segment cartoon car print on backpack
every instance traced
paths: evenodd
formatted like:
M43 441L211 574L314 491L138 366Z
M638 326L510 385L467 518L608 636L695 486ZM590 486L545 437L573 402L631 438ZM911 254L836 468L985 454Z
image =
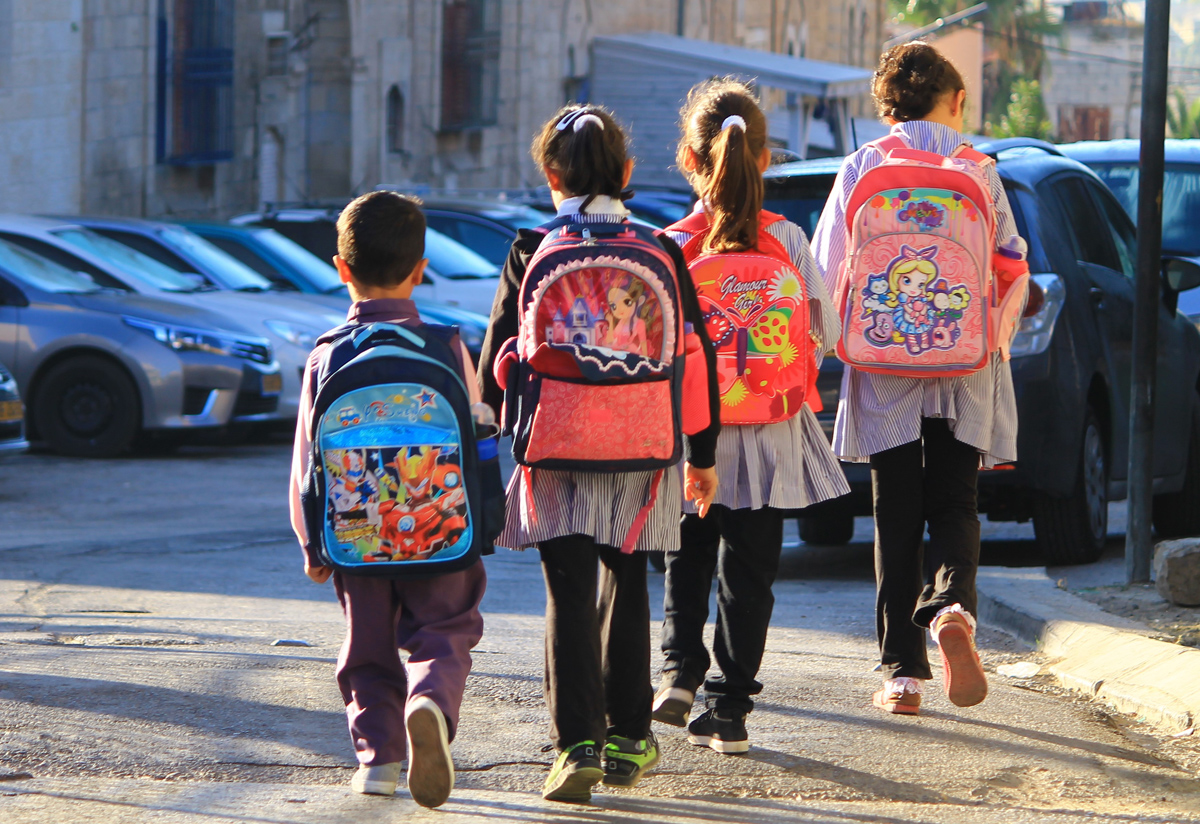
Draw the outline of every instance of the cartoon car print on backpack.
M959 324L973 297L965 284L951 285L942 277L937 259L939 248L933 245L918 249L908 245L902 245L899 254L890 261L884 272L870 275L866 287L861 290L862 319L872 319L872 325L866 329L865 338L877 347L904 346L911 355L918 355L931 349L952 349L961 335Z
M324 450L326 472L331 479L328 517L337 541L364 562L424 560L441 550L455 545L468 527L468 510L458 447L444 445Z

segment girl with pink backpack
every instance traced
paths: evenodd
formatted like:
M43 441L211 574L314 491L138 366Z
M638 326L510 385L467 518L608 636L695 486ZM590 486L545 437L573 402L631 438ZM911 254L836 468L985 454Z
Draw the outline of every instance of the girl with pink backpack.
M481 391L511 434L517 468L507 490L506 525L496 545L539 549L546 585L545 694L551 718L551 740L559 752L542 791L547 801L586 802L595 783L631 788L658 762L659 750L652 733L647 550L674 550L680 543L679 515L686 495L705 514L717 488L714 452L719 426L714 357L682 254L668 237L630 221L621 197L632 171L624 132L608 109L571 104L547 122L533 143L533 159L546 176L558 214L540 229L519 231L503 271L481 355ZM683 477L673 468L683 460Z
M832 446L841 459L871 463L876 527L877 629L885 684L873 697L874 706L891 713L918 714L924 681L931 679L924 632L929 628L941 651L946 694L956 706L974 706L986 697L987 683L974 642L980 531L977 509L978 469L1016 460L1017 414L1007 349L1024 308L1028 271L1013 215L993 160L973 150L962 135L966 93L963 80L954 65L930 45L914 41L883 53L871 89L881 118L892 128L889 134L846 157L815 232L814 250L844 321L838 354L846 364Z
M784 510L803 508L850 492L813 410L821 408L815 385L819 359L838 337L839 323L803 231L797 225L763 209L763 172L770 161L766 119L749 87L733 79L707 81L693 88L683 109L678 161L701 199L691 215L666 230L682 248L699 296L708 334L716 348L722 427L715 452L721 484L711 512L703 519L689 506L682 523L683 539L679 551L667 553L662 682L655 699L655 720L684 727L699 687L704 685L706 710L688 725L688 741L724 753L744 753L750 748L745 722L763 685L756 680L774 603L772 587L781 555ZM719 583L714 652L719 672L705 680L711 662L703 637L714 573Z

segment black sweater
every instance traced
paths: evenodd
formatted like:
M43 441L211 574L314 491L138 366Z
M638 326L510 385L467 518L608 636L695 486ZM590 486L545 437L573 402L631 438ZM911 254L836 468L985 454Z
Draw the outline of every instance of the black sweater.
M489 325L482 347L478 377L483 400L492 406L500 420L503 394L493 375L493 365L500 347L518 332L518 300L521 286L529 261L545 237L543 233L531 230L519 230L502 272L499 287L493 303ZM674 263L679 285L679 298L685 322L690 322L702 340L708 369L710 428L684 438L685 459L696 468L708 468L715 465L715 449L720 428L715 353L708 338L692 280L679 247L668 236L660 235L660 240Z

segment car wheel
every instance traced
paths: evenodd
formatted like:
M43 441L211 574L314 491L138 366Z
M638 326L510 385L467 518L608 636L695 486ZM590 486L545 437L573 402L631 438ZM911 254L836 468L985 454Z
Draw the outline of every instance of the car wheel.
M1155 496L1153 504L1153 522L1156 533L1161 538L1170 538L1200 535L1200 405L1193 404L1191 418L1186 472L1183 487L1177 492Z
M121 368L107 359L96 357L78 357L58 364L41 380L34 407L34 418L40 434L56 452L67 456L104 458L119 455L129 450L140 430L141 418L137 391L133 382Z
M801 540L807 544L824 545L846 545L853 539L855 525L853 512L847 499L835 499L809 508L810 513L799 517L799 532Z
M1085 417L1084 434L1075 489L1067 498L1038 493L1033 499L1033 519L1036 538L1042 555L1048 565L1065 565L1087 563L1097 560L1103 551L1107 534L1108 519L1107 514L1107 461L1101 427L1097 416L1089 409Z

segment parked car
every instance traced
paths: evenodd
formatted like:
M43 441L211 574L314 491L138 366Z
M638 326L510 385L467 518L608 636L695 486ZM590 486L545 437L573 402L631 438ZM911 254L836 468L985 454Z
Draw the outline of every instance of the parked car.
M15 377L0 363L0 457L10 456L26 450L29 445L24 434L24 408Z
M508 256L510 248L518 230L534 228L553 219L553 212L524 205L488 200L457 199L445 197L424 197L424 209L428 226L477 253L498 267L503 266Z
M278 287L285 285L306 294L320 294L336 297L346 307L349 303L349 296L333 265L318 258L306 249L272 229L251 226L241 227L224 224L185 223L186 227L270 280ZM427 322L458 326L462 339L474 357L478 358L488 323L487 316L417 296L416 302L421 315Z
M491 307L499 282L499 268L478 254L433 229L426 230L425 253L428 263L422 285L413 294L418 300L429 300L457 307L486 316L490 314ZM337 253L336 221L342 207L298 207L243 214L229 221L233 226L246 227L259 226L272 229L300 245L322 260L331 260Z
M1200 256L1200 139L1171 139L1164 142L1165 165L1162 210L1162 248L1164 253L1185 256ZM1135 224L1137 220L1140 140L1089 141L1060 145L1056 148L1064 154L1089 166L1111 190ZM1200 325L1200 290L1193 290L1179 295L1179 308L1194 322Z
M0 360L26 390L28 437L43 440L61 454L106 458L126 452L142 432L215 427L274 414L281 386L280 369L268 340L234 327L228 319L208 311L151 296L105 288L88 277L0 239Z
M1128 461L1128 418L1136 240L1132 224L1114 196L1088 168L1048 148L1019 140L980 144L979 149L994 155L1021 234L1029 242L1033 276L1029 304L1012 349L1012 372L1019 414L1018 463L980 474L980 509L992 520L1033 521L1038 544L1048 563L1077 563L1095 559L1102 550L1107 530L1107 502L1125 498ZM1179 291L1200 285L1200 268L1188 260L1167 258L1160 321L1157 412L1155 442L1155 527L1163 535L1196 534L1200 523L1200 332L1175 309ZM840 161L818 160L777 166L767 170L767 208L787 215L811 234L832 186ZM870 475L864 464L846 464L854 494L810 511L801 528L804 538L849 540L854 514L870 514ZM817 384L824 404L823 425L831 431L840 388L842 363L827 357Z
M344 303L330 297L324 305L302 300L296 295L215 288L216 278L181 272L116 238L97 232L69 219L0 215L0 238L30 250L72 270L83 272L100 286L156 295L168 301L204 308L268 339L281 365L283 386L272 416L284 421L294 420L297 413L304 365L318 335L344 321ZM154 242L152 237L135 235L148 246ZM161 249L165 255L171 254L169 248Z

